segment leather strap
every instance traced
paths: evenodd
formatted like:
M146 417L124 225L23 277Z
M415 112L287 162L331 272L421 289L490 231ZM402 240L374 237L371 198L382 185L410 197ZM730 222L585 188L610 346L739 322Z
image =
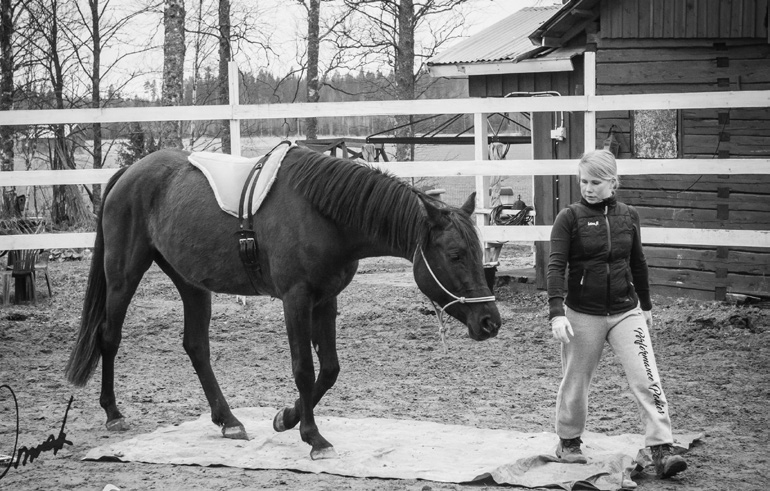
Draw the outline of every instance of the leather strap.
M251 204L253 200L257 181L265 163L275 149L284 144L291 144L287 141L282 141L261 158L257 162L251 170L242 189L238 215L240 220L239 228L235 234L238 238L239 256L255 293L259 294L255 279L262 272L259 263L258 246L253 224L254 215Z

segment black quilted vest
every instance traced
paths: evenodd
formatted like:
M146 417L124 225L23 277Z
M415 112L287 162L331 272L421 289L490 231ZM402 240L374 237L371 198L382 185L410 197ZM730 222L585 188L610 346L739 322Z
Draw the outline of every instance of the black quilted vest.
M575 311L595 315L610 315L628 311L637 306L638 299L634 286L629 260L635 232L634 221L628 206L612 199L608 204L590 205L583 202L573 204L569 206L575 218L573 227L569 258L566 305Z

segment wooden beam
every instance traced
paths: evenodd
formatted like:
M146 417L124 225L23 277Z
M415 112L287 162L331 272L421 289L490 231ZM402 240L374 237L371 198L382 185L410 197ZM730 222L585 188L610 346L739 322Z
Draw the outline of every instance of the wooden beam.
M712 246L743 247L748 243L755 247L766 248L770 247L770 231L742 230L708 229L674 228L642 227L641 235L645 244L707 245ZM486 241L517 242L547 241L550 239L550 232L551 226L483 226L481 230L482 235Z
M0 172L0 185L5 186L41 186L62 185L85 184L102 184L107 182L118 170L117 168L107 168L103 169L56 170L18 171L14 171Z
M469 176L525 176L572 175L576 173L577 160L548 159L544 160L483 160L392 162L370 163L378 168L389 171L401 177L417 177L432 176L436 177ZM647 175L665 175L669 174L682 175L770 175L770 159L618 159L618 165L620 176ZM0 186L49 186L59 184L105 184L118 168L101 169L18 171L0 172Z
M510 112L599 111L658 109L749 108L770 108L770 90L736 91L588 96L494 98L431 99L407 101L373 101L281 104L189 106L161 107L43 110L17 110L0 112L0 125L33 125L103 123L133 121L139 122L177 120L184 121L226 119L268 119L303 118L310 114L319 117L336 117L409 114L416 115L439 114L464 114Z
M644 244L706 245L711 246L744 247L749 243L753 247L770 248L770 231L676 228L641 227ZM46 234L0 235L0 250L29 249L81 248L92 248L95 240L95 233L50 233ZM479 228L484 241L520 242L549 241L551 226L496 226L484 225Z
M50 233L46 234L40 234L8 235L0 236L0 250L39 249L89 248L94 246L96 235L95 233Z

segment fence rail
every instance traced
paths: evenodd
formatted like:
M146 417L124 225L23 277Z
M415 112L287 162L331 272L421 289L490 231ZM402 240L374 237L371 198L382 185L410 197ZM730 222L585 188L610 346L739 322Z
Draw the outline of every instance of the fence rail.
M256 119L390 115L406 114L415 115L457 113L473 114L476 126L482 128L475 136L475 159L462 161L429 161L381 163L376 165L402 177L441 176L476 176L478 189L483 176L542 175L572 175L575 171L575 162L571 160L486 160L486 127L481 123L487 114L505 112L585 112L588 118L601 111L667 109L747 108L770 107L770 91L729 91L725 92L542 97L360 102L200 106L7 111L0 113L0 125L33 125L101 123L136 121L201 120L230 119L232 128L238 128L241 120ZM618 161L620 175L675 174L770 174L770 159L627 159ZM687 245L770 247L770 231L644 227L641 234L645 243ZM83 170L0 172L0 186L42 186L72 184L94 184L107 182L116 169L81 169ZM94 233L51 234L0 236L0 250L35 248L92 248ZM484 241L543 241L549 238L551 226L507 227L481 225L480 230ZM233 154L240 154L240 139L237 132L233 138ZM586 148L591 148L594 136L587 129ZM231 100L238 100L237 93L231 92Z

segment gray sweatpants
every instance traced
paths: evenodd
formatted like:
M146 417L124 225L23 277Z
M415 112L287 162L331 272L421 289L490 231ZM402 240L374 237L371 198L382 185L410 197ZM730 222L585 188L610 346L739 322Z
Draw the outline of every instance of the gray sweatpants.
M588 406L588 396L590 384L601 357L605 341L609 343L622 364L646 429L645 446L673 443L673 439L667 401L661 385L648 329L641 311L638 307L626 313L608 316L598 316L583 314L566 308L566 315L574 331L574 336L569 343L563 343L561 352L563 375L557 398L556 421L556 433L560 438L569 439L581 436L585 429Z

